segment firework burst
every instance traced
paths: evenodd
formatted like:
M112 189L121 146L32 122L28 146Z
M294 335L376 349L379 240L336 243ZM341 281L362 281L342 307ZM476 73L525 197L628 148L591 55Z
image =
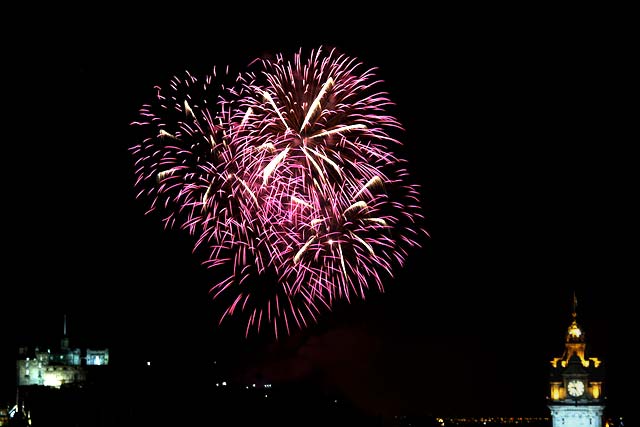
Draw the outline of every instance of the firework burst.
M270 323L277 336L279 328L303 327L339 299L363 298L372 286L382 291L384 278L393 276L393 269L404 264L411 247L418 245L422 217L417 186L410 184L402 160L392 153L399 141L390 135L403 129L397 119L385 112L392 103L380 89L373 69L364 69L357 59L319 48L303 58L301 50L290 61L280 54L273 60L256 60L247 72L239 73L231 83L217 84L213 75L199 81L189 74L171 81L167 95L158 87L156 99L140 109L141 120L134 122L151 134L132 149L136 162L138 197L149 199L151 210L161 210L166 227L186 228L195 238L194 246L206 253L205 263L212 268L227 264L233 273L211 287L213 298L227 298L228 303L220 319L242 312L246 319L246 333ZM277 279L268 282L250 278L273 273Z

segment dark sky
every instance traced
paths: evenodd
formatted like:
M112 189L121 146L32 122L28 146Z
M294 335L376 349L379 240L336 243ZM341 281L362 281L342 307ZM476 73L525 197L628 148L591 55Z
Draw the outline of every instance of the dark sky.
M174 360L181 357L219 357L239 376L262 376L282 381L304 378L338 391L366 410L399 413L544 415L548 360L561 354L574 289L579 299L579 315L595 354L608 364L610 406L623 412L630 407L627 378L630 289L637 281L631 207L637 193L631 176L637 167L630 152L637 137L625 132L630 123L628 27L615 14L563 15L515 13L507 20L490 11L446 11L416 15L418 11L378 11L368 18L355 13L308 21L254 13L251 20L230 9L205 20L195 10L116 20L125 15L113 12L100 24L92 13L76 21L69 19L34 28L33 41L18 41L9 48L3 101L8 112L4 135L5 279L0 300L2 329L0 384L14 380L11 361L17 344L56 339L63 313L69 314L71 335L79 345L111 346L114 358ZM405 269L386 283L386 293L337 307L309 329L273 343L268 336L246 340L232 324L217 328L217 306L207 295L212 279L181 232L165 232L156 217L144 216L145 204L134 200L132 159L127 149L137 143L129 123L137 118L137 109L153 95L152 87L185 70L203 74L216 65L242 66L262 54L317 48L320 44L337 47L378 70L405 130L402 136L414 179L421 184L430 240L412 254Z

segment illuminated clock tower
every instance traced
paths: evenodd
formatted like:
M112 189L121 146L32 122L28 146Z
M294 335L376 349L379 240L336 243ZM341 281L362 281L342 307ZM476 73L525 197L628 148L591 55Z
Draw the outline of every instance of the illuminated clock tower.
M603 369L601 361L594 357L587 357L585 335L577 322L576 308L577 302L574 294L572 320L566 335L564 355L555 358L551 361L550 392L548 399L548 406L551 412L553 427L602 427L604 405L603 384Z

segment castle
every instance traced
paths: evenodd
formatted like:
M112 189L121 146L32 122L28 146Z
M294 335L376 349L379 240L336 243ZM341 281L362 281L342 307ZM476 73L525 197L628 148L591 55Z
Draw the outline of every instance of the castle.
M89 366L104 366L109 364L109 349L87 349L83 351L78 348L70 348L67 333L66 315L64 319L63 334L59 349L43 349L36 347L32 350L27 347L20 347L18 351L17 368L17 386L28 386L35 385L59 388L64 384L84 383L87 379L87 370Z

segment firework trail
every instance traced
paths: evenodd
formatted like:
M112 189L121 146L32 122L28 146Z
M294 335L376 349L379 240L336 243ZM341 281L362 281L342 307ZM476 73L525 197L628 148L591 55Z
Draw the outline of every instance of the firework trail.
M398 142L391 134L403 130L399 122L385 111L392 103L378 87L381 83L375 76L374 69L364 69L357 59L319 48L304 58L301 50L290 61L280 54L273 60L258 60L229 82L227 73L222 84L215 73L200 81L187 73L184 78L173 78L166 93L158 87L156 99L140 109L141 120L134 122L149 133L142 143L131 148L136 161L138 197L150 200L150 210L160 210L165 226L183 228L195 237L194 247L206 253L205 264L211 267L227 266L232 273L211 287L213 298L227 298L227 306L220 318L242 313L246 320L246 333L270 324L277 337L279 329L303 328L338 299L364 298L371 286L383 291L383 278L393 276L393 269L405 263L410 248L419 244L422 218L418 187L409 183L403 160L392 154ZM276 280L256 279L272 274Z

